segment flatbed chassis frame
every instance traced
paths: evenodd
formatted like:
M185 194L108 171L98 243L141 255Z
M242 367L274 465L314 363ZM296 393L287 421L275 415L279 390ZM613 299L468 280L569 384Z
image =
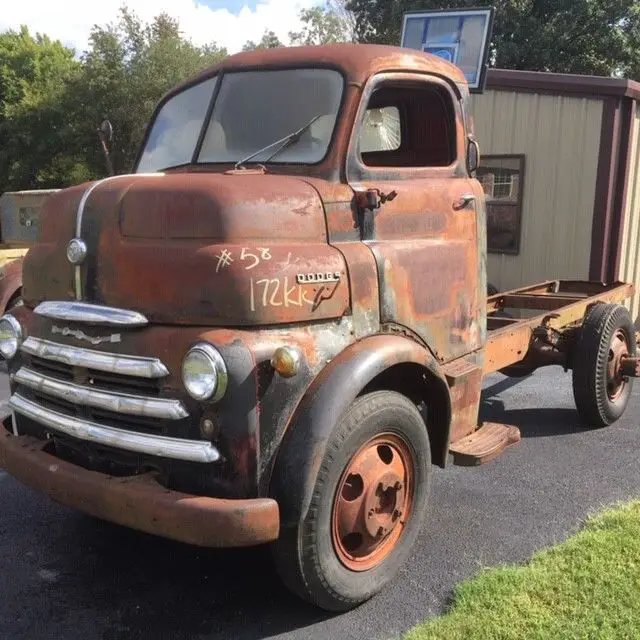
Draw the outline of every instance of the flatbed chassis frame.
M487 342L483 371L484 376L498 371L512 378L526 377L539 368L551 365L560 365L566 370L575 369L574 354L585 319L594 305L620 304L634 295L634 285L618 282L608 285L603 283L555 280L490 296L487 301ZM450 450L455 464L473 466L489 462L506 449L518 443L521 438L519 427L497 423L484 423L474 432L451 443ZM640 377L640 359L632 348L611 362L616 375L624 379ZM638 335L635 331L632 340L636 343Z
M484 370L485 374L501 371L526 374L542 366L557 364L570 368L567 348L571 343L572 334L579 329L586 314L593 305L601 303L621 303L634 295L634 288L632 284L617 282L610 284L563 280L555 280L494 295L487 299L487 324L488 334ZM538 311L528 317L511 317L505 310L528 313ZM632 364L626 364L632 370Z

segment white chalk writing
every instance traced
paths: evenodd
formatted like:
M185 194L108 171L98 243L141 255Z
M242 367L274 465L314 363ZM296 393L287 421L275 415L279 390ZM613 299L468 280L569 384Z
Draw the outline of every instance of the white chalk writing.
M222 267L223 268L228 267L233 261L231 252L226 249L221 252L221 253L217 255L218 261L216 268L216 273L218 273Z
M272 259L269 248L262 248L258 247L255 252L246 247L241 250L240 260L243 261L252 260L251 264L245 266L245 270L250 270L256 267L262 261L268 261Z
M309 298L307 292L298 284L294 284L290 286L288 277L282 278L268 278L256 280L250 278L250 301L251 311L256 311L256 308L279 307L301 307L305 305L314 307L314 300Z

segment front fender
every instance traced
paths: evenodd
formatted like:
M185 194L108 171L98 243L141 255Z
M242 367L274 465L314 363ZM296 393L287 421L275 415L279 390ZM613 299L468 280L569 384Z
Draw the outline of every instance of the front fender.
M6 312L7 306L16 293L22 288L22 276L23 258L19 258L7 264L2 268L2 277L0 280L0 311L3 315Z
M282 527L292 526L306 517L315 483L325 452L328 439L344 413L364 388L378 376L393 366L401 364L415 364L425 368L440 384L448 399L448 386L436 360L428 350L408 338L392 335L375 335L355 343L343 351L324 368L312 383L293 415L277 455L270 485L270 495L279 502Z

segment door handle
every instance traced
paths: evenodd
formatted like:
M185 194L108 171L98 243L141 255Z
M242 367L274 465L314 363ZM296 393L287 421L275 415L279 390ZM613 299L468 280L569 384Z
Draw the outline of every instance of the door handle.
M454 210L461 210L465 208L473 202L475 201L476 197L472 194L466 194L461 196L459 200L453 204Z

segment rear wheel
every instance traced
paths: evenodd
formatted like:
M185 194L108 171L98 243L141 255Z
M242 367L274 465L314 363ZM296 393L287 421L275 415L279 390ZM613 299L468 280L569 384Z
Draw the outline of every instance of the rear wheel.
M308 514L295 528L283 532L273 548L276 565L285 584L299 596L326 610L341 611L352 608L372 597L390 582L407 559L417 536L426 510L431 478L431 457L428 435L420 413L411 401L397 392L379 391L362 396L355 401L331 436L317 478Z
M621 359L625 356L636 354L635 332L630 315L626 308L616 304L599 304L590 310L584 321L572 358L573 392L579 415L587 428L601 428L611 425L622 416L628 404L634 379L623 376L620 369Z

